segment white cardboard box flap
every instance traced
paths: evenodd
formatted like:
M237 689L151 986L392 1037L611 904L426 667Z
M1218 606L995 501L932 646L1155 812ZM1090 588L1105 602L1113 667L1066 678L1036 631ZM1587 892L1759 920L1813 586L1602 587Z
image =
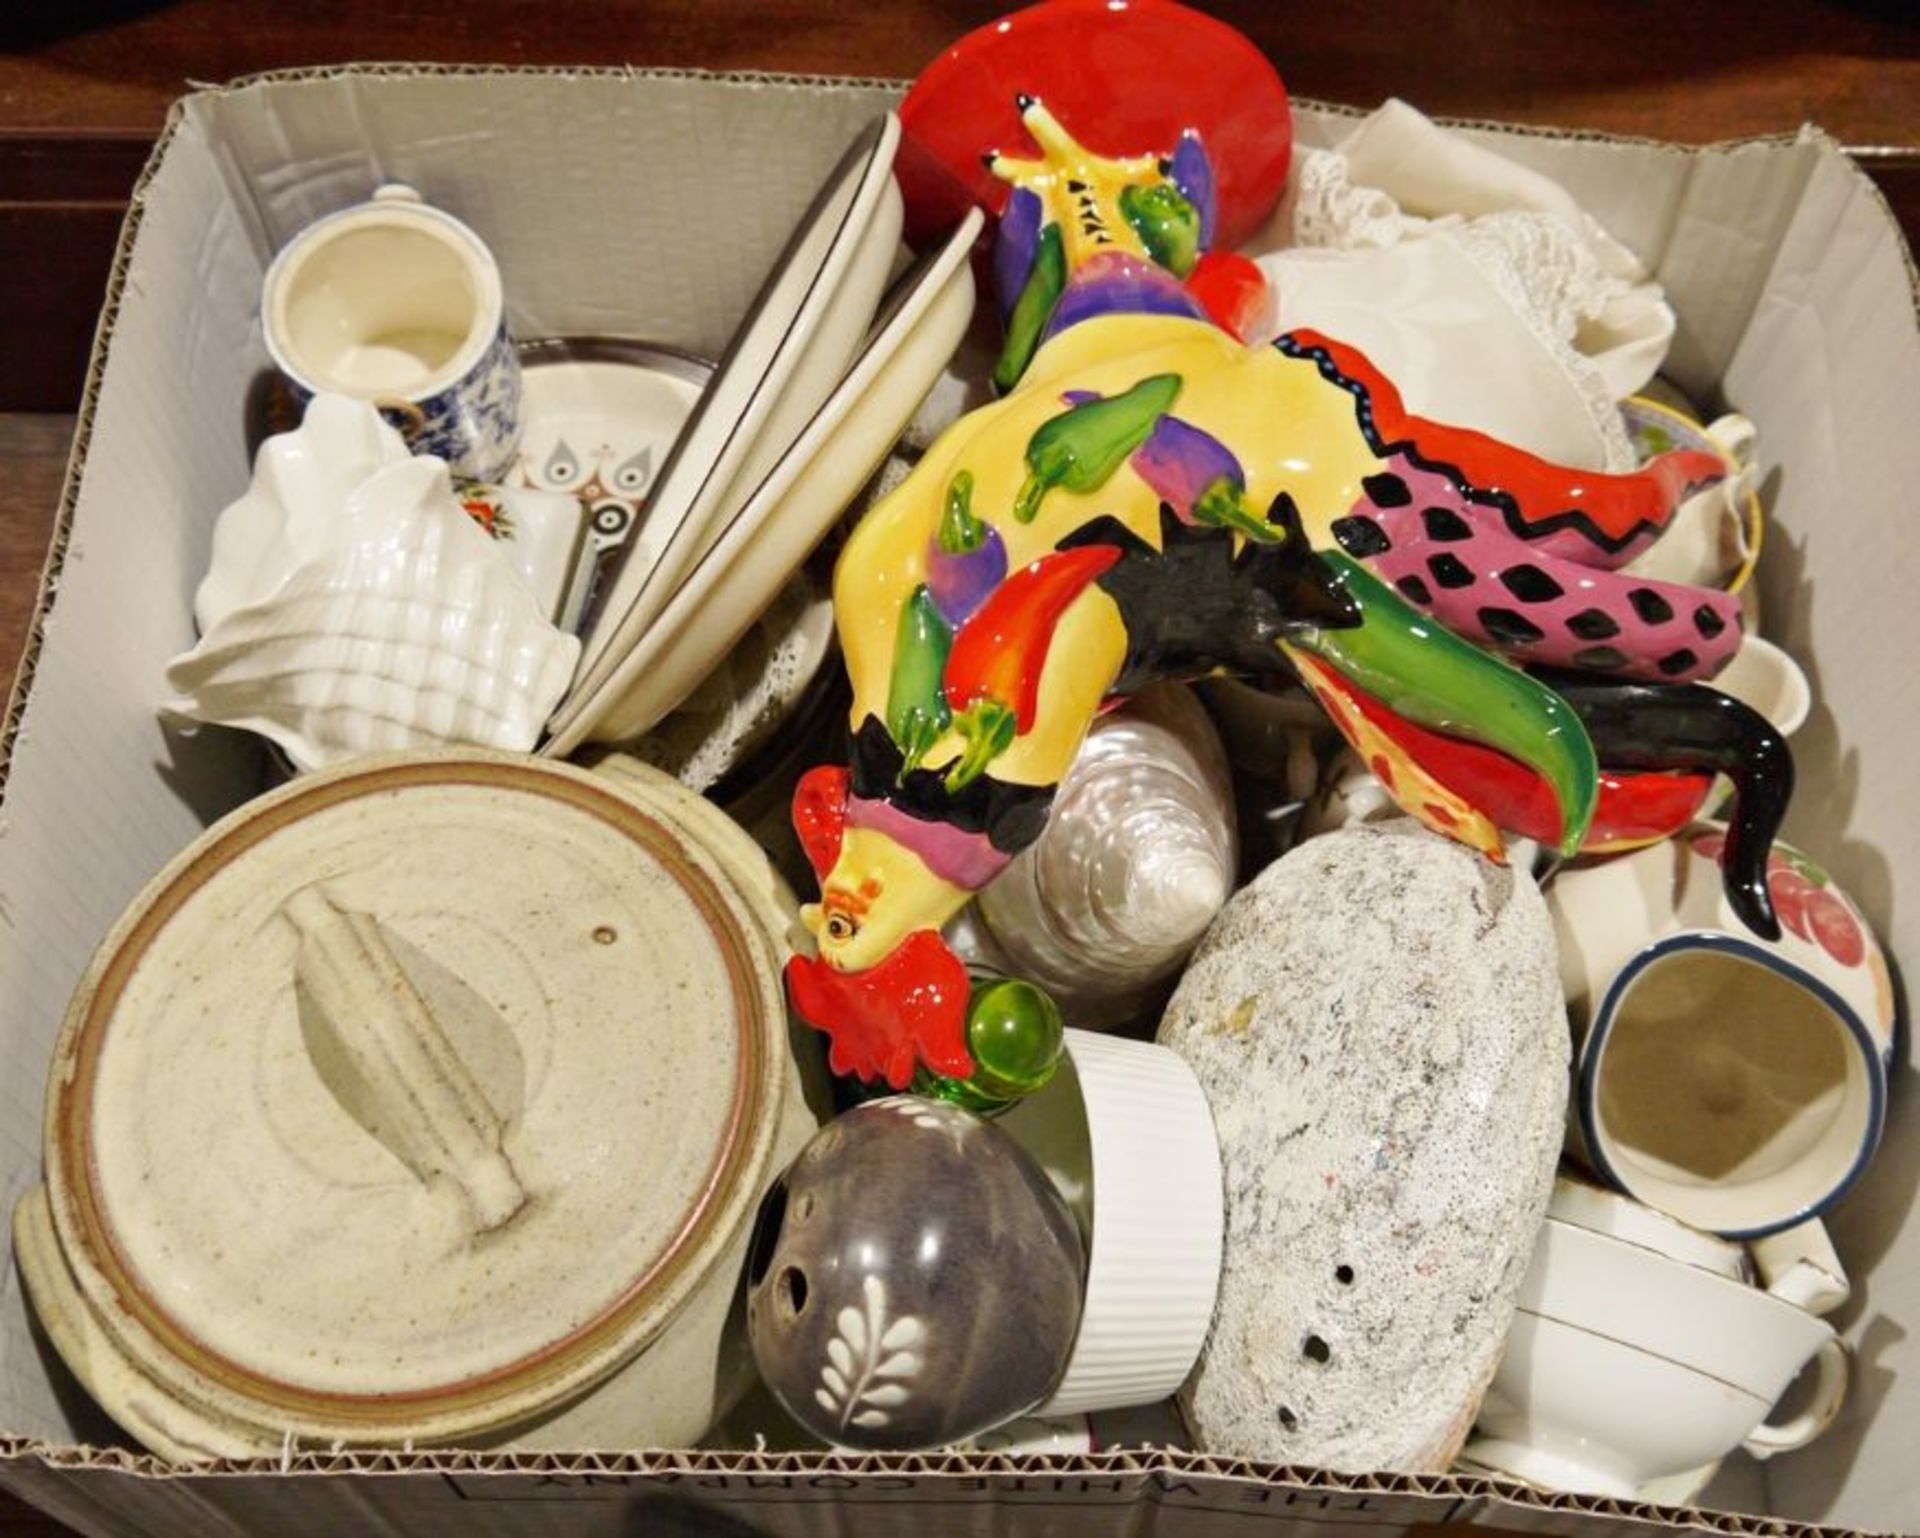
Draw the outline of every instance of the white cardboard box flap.
M258 329L258 281L275 246L314 216L362 198L381 180L404 179L475 226L499 255L520 336L615 332L717 353L813 187L860 124L898 97L891 83L395 66L263 79L185 101L136 196L91 376L48 594L10 737L0 750L0 1197L9 1206L39 1178L43 1077L67 997L98 938L145 879L213 818L258 788L257 755L226 733L171 740L155 719L162 662L191 641L190 603L218 512L247 482L246 425L265 360ZM1802 785L1789 831L1861 899L1896 955L1920 955L1919 879L1920 829L1907 788L1920 739L1920 545L1905 527L1920 472L1920 347L1909 258L1883 205L1860 172L1820 135L1703 149L1479 127L1492 143L1559 179L1659 272L1682 318L1670 371L1685 386L1758 421L1773 525L1763 571L1767 630L1808 664L1821 706L1796 746ZM0 1271L0 1480L90 1532L628 1532L649 1517L666 1532L687 1499L751 1532L808 1534L878 1526L886 1513L916 1531L1240 1532L1253 1512L1272 1530L1400 1531L1419 1522L1485 1522L1540 1531L1651 1528L1644 1509L1614 1525L1611 1506L1463 1481L1349 1480L1169 1455L1067 1464L915 1459L855 1476L834 1461L705 1456L526 1462L503 1455L303 1455L293 1467L168 1475L150 1459L81 1447L92 1424L57 1362L34 1338L14 1267ZM1903 1042L1886 1151L1834 1224L1859 1287L1849 1330L1862 1352L1858 1389L1841 1425L1810 1451L1742 1472L1727 1499L1789 1519L1920 1529L1911 1451L1920 1429L1920 1225L1909 1213L1920 1172L1920 1132ZM1299 106L1301 142L1331 143L1351 120L1339 110ZM1734 1532L1755 1524L1694 1516L1697 1524Z

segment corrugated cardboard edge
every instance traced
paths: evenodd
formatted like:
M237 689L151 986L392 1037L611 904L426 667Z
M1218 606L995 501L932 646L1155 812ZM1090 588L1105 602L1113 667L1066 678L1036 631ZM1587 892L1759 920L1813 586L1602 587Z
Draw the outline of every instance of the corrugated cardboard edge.
M100 389L125 288L132 249L144 215L147 190L185 115L185 97L170 107L163 128L133 188L115 248L100 316L97 322L53 530L43 567L35 607L0 726L0 809L4 808L14 751L43 644L46 622L56 599L95 418Z
M183 1471L152 1456L115 1448L53 1444L0 1434L0 1483L21 1490L49 1476L109 1474L142 1480L223 1480L298 1475L488 1477L634 1480L901 1477L935 1482L957 1478L986 1482L983 1494L1033 1478L1130 1480L1143 1495L1170 1480L1199 1479L1305 1496L1406 1497L1449 1505L1423 1521L1487 1521L1550 1531L1567 1519L1605 1519L1753 1538L1810 1538L1847 1531L1765 1517L1546 1493L1508 1481L1476 1477L1342 1474L1171 1450L1120 1451L1076 1456L983 1454L869 1455L735 1452L652 1452L545 1454L443 1451L290 1451L279 1459L217 1462ZM175 102L135 188L117 244L91 354L56 519L32 621L0 728L0 810L48 619L58 593L104 376L149 187L183 122L190 97ZM736 84L904 87L905 82L849 76L595 67L582 68L371 63L258 73L196 94L346 76L401 78L512 76L697 79ZM1686 155L1804 142L1809 135L1834 143L1817 129L1692 146L1591 130L1573 131L1468 119L1442 119L1447 126L1545 139L1649 148ZM1920 273L1910 248L1905 257L1916 316L1920 316ZM1358 119L1366 110L1300 100L1299 105ZM1865 171L1848 162L1891 222L1887 201Z
M22 1439L0 1439L0 1484L12 1466L168 1480L207 1481L308 1475L365 1477L426 1475L450 1480L519 1477L551 1482L700 1483L699 1488L723 1496L728 1481L808 1480L818 1489L883 1476L933 1485L962 1478L982 1500L992 1500L996 1484L1011 1490L1032 1490L1034 1481L1100 1481L1116 1497L1203 1492L1189 1480L1298 1497L1413 1498L1446 1506L1420 1515L1421 1522L1437 1525L1465 1522L1551 1530L1553 1516L1608 1519L1743 1538L1824 1538L1850 1531L1762 1517L1550 1493L1501 1479L1462 1476L1354 1475L1166 1449L1121 1450L1073 1455L982 1453L877 1454L716 1452L534 1453L426 1451L290 1452L279 1459L227 1460L181 1469L152 1456L119 1449L54 1446Z

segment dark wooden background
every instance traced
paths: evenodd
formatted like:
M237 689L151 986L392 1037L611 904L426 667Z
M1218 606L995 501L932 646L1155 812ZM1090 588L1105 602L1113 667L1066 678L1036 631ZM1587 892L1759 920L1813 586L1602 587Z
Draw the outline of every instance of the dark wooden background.
M255 0L0 0L0 439L0 679L11 679L30 616L106 268L128 194L172 100L191 87L265 69L360 60L647 65L909 76L947 41L1007 7L960 0ZM1294 94L1367 106L1396 93L1431 113L1596 129L1698 143L1820 125L1853 150L1882 184L1912 239L1920 234L1920 7L1911 0L1690 0L1369 0L1344 6L1277 0L1213 0L1206 7L1239 25L1273 57ZM0 1534L64 1532L0 1495Z

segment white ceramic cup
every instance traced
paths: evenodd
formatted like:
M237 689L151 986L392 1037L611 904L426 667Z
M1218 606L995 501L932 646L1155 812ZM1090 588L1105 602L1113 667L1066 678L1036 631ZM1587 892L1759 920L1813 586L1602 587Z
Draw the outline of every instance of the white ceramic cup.
M1790 737L1805 723L1813 702L1810 684L1803 669L1785 650L1757 635L1749 634L1723 670L1710 681L1711 687L1736 698L1762 715L1784 737Z
M1831 1327L1791 1304L1742 1282L1652 1248L1549 1216L1541 1231L1501 1362L1463 1456L1468 1462L1557 1490L1630 1499L1742 1447L1759 1459L1806 1445L1831 1425L1844 1400L1850 1377L1851 1355ZM1807 1407L1782 1424L1767 1422L1771 1408L1810 1363L1817 1373Z
M1580 1043L1575 1099L1577 1140L1595 1171L1616 1188L1699 1229L1748 1240L1792 1227L1825 1210L1857 1179L1877 1145L1884 1122L1895 1003L1884 958L1865 920L1816 865L1777 844L1768 880L1784 933L1772 944L1749 932L1724 901L1718 860L1724 828L1698 823L1676 838L1618 859L1562 870L1547 894L1555 919L1570 1017Z
M1750 419L1736 413L1725 415L1705 425L1661 402L1634 396L1622 404L1623 421L1642 458L1678 449L1718 454L1726 464L1726 478L1692 495L1677 508L1659 539L1628 563L1627 569L1643 576L1739 591L1746 585L1760 550L1764 521L1757 495L1756 429Z
M402 432L414 452L443 458L456 475L490 481L509 463L522 426L519 358L506 328L502 279L490 251L468 225L424 203L413 188L392 183L377 190L370 201L337 212L308 225L276 255L263 281L262 326L269 354L302 399L326 391L372 402Z
M1831 1314L1851 1297L1851 1284L1824 1224L1818 1219L1757 1239L1747 1247L1701 1231L1624 1196L1563 1174L1556 1179L1548 1213L1556 1220L1646 1248L1669 1258L1745 1284L1758 1284L1771 1295L1816 1316Z
M1771 1294L1816 1315L1826 1316L1844 1305L1851 1296L1851 1284L1823 1222L1815 1219L1754 1241L1750 1249L1762 1283Z

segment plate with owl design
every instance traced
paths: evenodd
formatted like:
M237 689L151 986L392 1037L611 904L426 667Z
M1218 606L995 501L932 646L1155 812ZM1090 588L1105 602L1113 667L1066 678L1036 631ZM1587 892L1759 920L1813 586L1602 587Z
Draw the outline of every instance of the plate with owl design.
M711 361L661 344L613 336L546 338L521 344L525 424L516 457L502 478L510 484L571 493L586 509L591 545L601 565L633 536L644 521L648 499L672 447L715 367Z

